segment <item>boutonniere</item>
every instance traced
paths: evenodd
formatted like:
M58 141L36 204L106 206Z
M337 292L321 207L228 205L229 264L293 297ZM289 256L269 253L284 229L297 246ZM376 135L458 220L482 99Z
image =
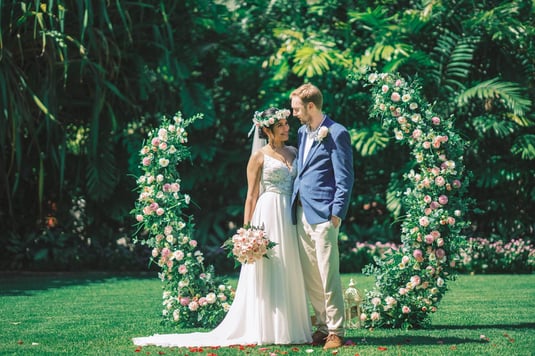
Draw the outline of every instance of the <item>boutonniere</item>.
M326 137L327 137L329 130L326 126L321 126L319 129L315 139L319 142L323 142L321 141Z

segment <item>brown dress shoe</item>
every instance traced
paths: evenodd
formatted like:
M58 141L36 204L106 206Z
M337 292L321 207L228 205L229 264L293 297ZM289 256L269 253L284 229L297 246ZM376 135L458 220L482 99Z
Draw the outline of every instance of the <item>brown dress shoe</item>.
M327 335L327 334L318 330L317 331L313 333L312 338L313 345L324 345L326 341Z
M324 345L323 349L325 350L338 348L343 346L343 340L340 336L333 334L329 334L326 339L325 345Z

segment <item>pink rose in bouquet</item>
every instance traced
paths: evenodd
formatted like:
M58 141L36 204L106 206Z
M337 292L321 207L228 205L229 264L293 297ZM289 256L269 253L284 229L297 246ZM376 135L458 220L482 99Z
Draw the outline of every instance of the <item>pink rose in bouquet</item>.
M240 264L253 263L264 257L269 258L268 251L274 247L277 243L271 242L266 234L263 227L256 227L252 226L250 227L243 227L237 230L237 232L223 244L223 248L228 250L228 256L234 258L236 267Z

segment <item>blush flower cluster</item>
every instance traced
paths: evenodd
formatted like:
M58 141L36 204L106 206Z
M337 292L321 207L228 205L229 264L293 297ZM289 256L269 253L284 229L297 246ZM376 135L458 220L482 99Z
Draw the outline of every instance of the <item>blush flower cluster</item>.
M242 264L251 264L265 257L269 258L268 252L276 245L274 242L270 241L267 235L266 235L263 227L243 227L238 229L236 233L224 243L223 247L229 250L229 256L235 259L237 265Z
M190 196L182 191L180 178L177 168L180 162L189 157L189 150L186 145L188 141L187 126L203 116L197 115L185 120L179 112L171 118L163 117L159 128L149 132L147 141L143 145L140 151L140 167L143 172L137 179L137 190L139 194L132 212L137 222L138 229L134 241L151 248L151 263L157 264L160 269L159 276L163 284L163 322L182 327L199 327L212 328L220 322L230 307L235 291L223 280L216 277L213 266L205 266L203 253L197 248L191 217L185 219L183 210L187 208L191 201Z
M384 129L390 130L397 141L410 146L414 168L405 174L406 190L402 192L405 215L401 230L402 248L377 260L377 264L366 266L365 273L376 276L376 288L366 293L361 321L367 328L379 327L412 328L421 327L429 321L429 314L435 312L447 288L447 281L455 277L458 252L465 240L463 231L467 224L464 218L467 201L463 198L467 184L463 162L464 142L454 130L452 119L435 114L432 107L423 98L416 82L408 82L398 74L384 73L367 73L365 77L373 96L371 115L382 119Z

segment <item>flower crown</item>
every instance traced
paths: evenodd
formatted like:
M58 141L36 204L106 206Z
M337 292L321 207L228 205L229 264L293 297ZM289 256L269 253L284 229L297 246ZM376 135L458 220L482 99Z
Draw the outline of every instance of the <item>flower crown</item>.
M256 111L254 115L253 120L254 124L259 127L268 127L272 125L278 121L282 119L286 119L290 114L290 110L286 109L278 109L272 114L264 114L264 112Z

